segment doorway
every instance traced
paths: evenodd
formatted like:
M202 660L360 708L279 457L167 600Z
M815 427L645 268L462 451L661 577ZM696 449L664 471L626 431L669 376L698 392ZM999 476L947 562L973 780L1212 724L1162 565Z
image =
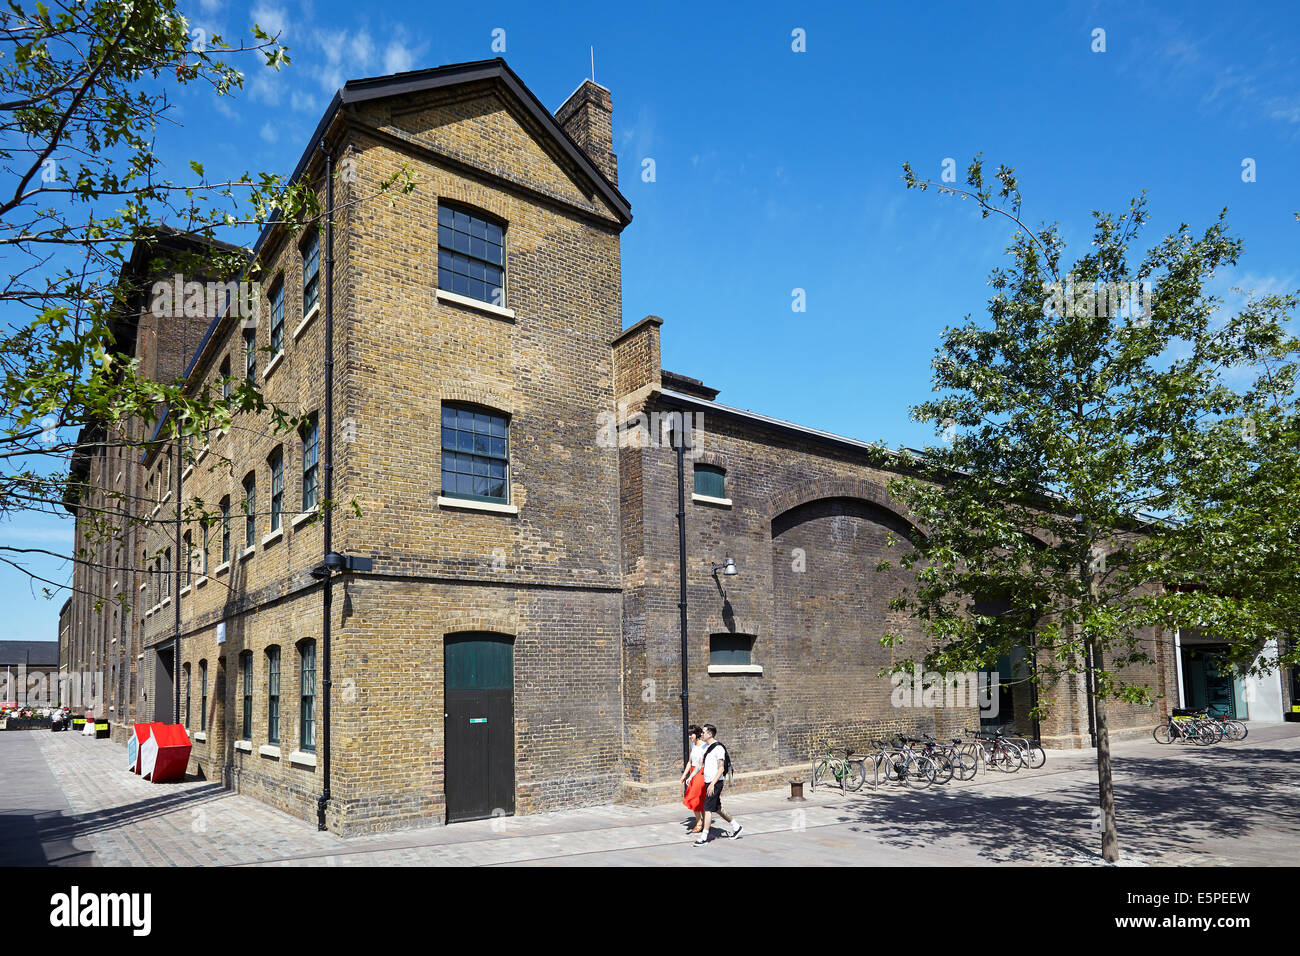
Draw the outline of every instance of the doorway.
M154 670L153 707L154 721L167 724L174 724L174 673L173 650L171 646L156 649Z
M445 644L445 731L446 753L444 781L448 823L514 814L515 805L515 740L513 716L513 637L488 633L466 633L447 636Z
M1212 645L1195 645L1183 648L1183 666L1186 704L1189 709L1207 709L1211 715L1222 715L1236 719L1248 719L1240 681L1236 681L1222 668L1222 659L1225 648Z

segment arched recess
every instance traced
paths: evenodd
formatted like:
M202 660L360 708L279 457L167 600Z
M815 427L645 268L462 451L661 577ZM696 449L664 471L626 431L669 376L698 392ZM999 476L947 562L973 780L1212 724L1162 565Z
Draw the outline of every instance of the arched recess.
M783 515L799 507L823 499L857 499L894 514L915 528L924 536L928 536L928 532L924 525L909 516L904 515L888 492L885 482L871 479L825 479L801 484L773 498L769 517L774 522Z
M890 538L905 538L921 531L893 508L878 486L871 494L842 493L872 489L856 483L831 483L781 499L792 506L775 512L771 524L772 635L765 659L765 674L770 674L781 723L777 729L780 757L787 762L804 761L824 737L858 747L877 736L935 730L931 711L903 713L891 705L891 682L878 674L893 662L894 650L880 645L885 633L903 634L911 651L925 636L906 612L890 610L889 603L910 580L910 573L897 568L901 548L890 545ZM888 571L876 570L883 560L893 565Z

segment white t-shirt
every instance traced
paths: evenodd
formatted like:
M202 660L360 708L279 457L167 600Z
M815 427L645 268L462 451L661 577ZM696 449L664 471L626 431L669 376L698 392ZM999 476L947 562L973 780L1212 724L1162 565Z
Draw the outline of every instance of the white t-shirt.
M702 766L703 756L705 746L702 742L697 744L691 749L689 761L692 767L698 768Z
M703 765L703 773L706 784L710 784L716 781L722 773L725 763L726 750L724 746L715 742L704 758Z

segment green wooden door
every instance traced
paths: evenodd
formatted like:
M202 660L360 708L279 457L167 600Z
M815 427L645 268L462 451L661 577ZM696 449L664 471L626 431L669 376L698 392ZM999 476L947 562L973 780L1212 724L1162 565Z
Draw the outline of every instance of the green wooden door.
M445 646L446 755L445 778L448 823L514 813L513 642L508 636L484 633L468 633L448 636Z

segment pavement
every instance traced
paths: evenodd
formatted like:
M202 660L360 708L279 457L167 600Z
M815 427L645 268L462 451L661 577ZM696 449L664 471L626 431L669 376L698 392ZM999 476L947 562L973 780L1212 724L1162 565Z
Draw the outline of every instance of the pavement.
M716 836L707 846L694 847L686 831L693 821L680 804L643 808L612 806L470 822L344 839L252 799L199 779L157 786L127 772L124 746L68 733L0 731L0 866L465 866L544 865L548 866L1101 865L1094 750L1049 751L1046 766L1009 775L982 772L972 781L915 791L888 784L851 794L820 788L801 804L787 800L789 789L727 796L723 805L745 826L739 839ZM1300 841L1300 778L1294 773L1300 744L1300 724L1254 724L1246 741L1203 748L1131 740L1112 744L1122 866L1294 866Z

